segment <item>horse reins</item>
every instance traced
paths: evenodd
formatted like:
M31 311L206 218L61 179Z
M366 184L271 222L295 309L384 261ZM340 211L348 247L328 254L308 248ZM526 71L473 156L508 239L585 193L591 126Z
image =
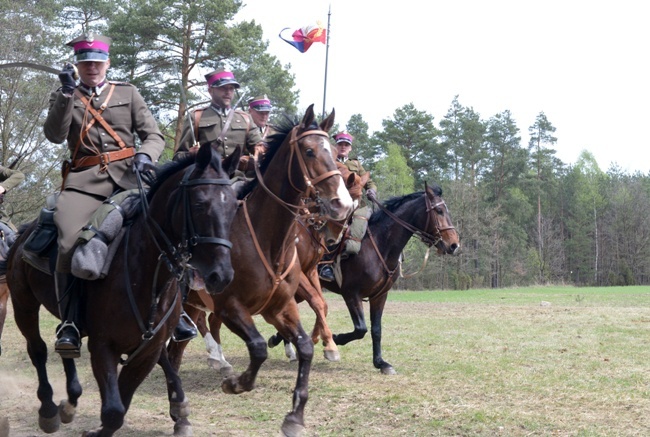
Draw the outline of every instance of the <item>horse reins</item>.
M441 232L455 228L454 226L440 227L437 216L435 218L435 208L443 205L447 209L445 202L442 200L436 204L432 204L425 189L424 195L425 201L425 207L427 214L427 219L425 225L425 229L427 229L432 215L434 215L434 225L436 234L434 235L418 228L406 222L390 211L374 198L370 200L398 224L407 230L418 236L423 243L429 248L436 245L442 238ZM369 227L368 226L367 232L373 247L379 258L384 269L388 275L385 285L376 293L370 297L374 299L388 292L390 288L389 282L392 278L400 266L400 262L394 269L390 269L381 253ZM423 269L428 258L429 251L428 249L422 267Z
M319 207L322 203L315 186L327 178L342 174L338 169L326 172L314 178L311 176L304 160L298 149L298 141L308 135L317 135L330 138L326 132L319 130L307 130L297 136L295 127L291 132L289 143L291 147L288 167L287 165L288 179L293 189L300 193L305 193L306 197L311 199L314 194L313 204ZM297 259L297 251L294 244L293 257L284 271L286 250L282 250L277 264L281 270L277 272L273 270L263 253L249 217L245 198L242 204L246 221L256 250L273 281L273 287L267 299L254 314L258 314L263 311L271 300L277 288L291 270ZM258 165L258 152L256 151L253 157L255 162L254 166L258 183L275 201L286 209L294 216L294 220L284 238L282 247L287 247L289 238L301 211L306 207L302 205L294 205L284 201L265 184ZM291 170L294 154L297 158L307 189L302 191L295 186L291 178Z
M174 299L168 310L155 328L155 317L163 292L158 293L156 286L161 265L164 263L172 275L180 281L184 274L192 254L188 248L197 246L199 244L219 244L231 249L233 244L228 240L222 238L201 236L197 234L190 213L189 197L187 193L189 187L208 184L217 185L231 185L230 179L224 178L205 178L189 180L189 178L194 166L190 166L186 170L179 185L182 191L176 202L176 207L182 200L183 206L183 228L181 241L178 246L183 250L178 251L157 222L152 219L148 212L149 208L140 172L136 171L138 186L145 220L150 226L146 226L147 231L154 242L160 253L156 267L152 284L152 297L148 320L146 326L139 312L132 290L128 267L128 244L130 233L130 227L126 234L124 264L126 290L132 310L142 334L142 341L136 350L125 359L120 358L120 364L125 365L129 364L132 360L160 330L171 315L178 300L179 293L174 293ZM164 241L166 250L161 247L151 228L155 229Z

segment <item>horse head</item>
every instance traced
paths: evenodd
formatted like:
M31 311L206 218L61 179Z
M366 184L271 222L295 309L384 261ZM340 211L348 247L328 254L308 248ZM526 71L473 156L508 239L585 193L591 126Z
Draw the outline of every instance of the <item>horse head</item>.
M434 237L433 244L437 249L438 254L448 254L457 255L460 251L460 245L459 236L455 228L452 223L449 211L446 204L442 198L442 189L436 185L432 187L425 183L425 198L427 214L427 225L425 231Z
M318 125L315 121L315 116L312 103L307 110L301 122L293 128L288 137L291 146L292 160L292 166L290 179L291 185L306 194L305 203L311 203L319 207L322 215L333 220L344 220L352 211L353 203L344 181L333 157L328 132L334 124L335 110Z
M163 182L160 188L152 187L152 208L158 197L156 193L164 192L160 197L165 206L161 209L169 216L161 222L166 224L162 229L163 233L170 236L169 241L179 250L181 261L184 266L194 270L203 281L207 290L212 293L219 293L233 280L234 272L230 258L230 250L232 246L229 240L230 230L237 208L237 200L228 175L236 168L240 154L239 149L223 161L219 153L208 143L202 145L196 155L178 163L172 162L168 171L164 166L160 173L175 172L180 174ZM168 190L161 189L167 184L172 184ZM165 179L159 175L157 179Z

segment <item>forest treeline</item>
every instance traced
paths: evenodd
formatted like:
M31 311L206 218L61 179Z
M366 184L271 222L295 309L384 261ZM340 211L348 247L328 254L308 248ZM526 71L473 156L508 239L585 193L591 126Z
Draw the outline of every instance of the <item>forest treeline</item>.
M585 285L637 285L650 284L650 175L624 171L615 165L602 171L588 150L583 151L576 163L563 163L555 154L555 128L541 108L535 120L526 121L528 142L523 142L518 124L508 109L486 118L454 97L445 116L437 120L423 108L408 104L395 110L378 131L371 132L360 113L335 128L346 128L355 138L354 151L377 183L381 200L423 189L425 183L440 185L462 241L461 256L431 256L421 272L426 247L415 239L408 244L402 269L405 274L420 273L398 282L400 289L460 289L554 283ZM263 40L261 27L253 21L235 20L244 2L236 0L177 2L144 0L0 1L0 65L28 62L58 68L70 60L70 50L64 44L81 32L92 31L112 36L110 80L130 81L139 88L159 122L168 144L162 161L170 159L186 110L205 104L208 98L202 73L227 65L252 95L267 94L275 104L274 117L302 113L291 65L283 65L267 51L268 41ZM24 184L9 193L4 204L18 224L34 219L45 203L45 197L60 187L60 164L67 156L66 146L48 143L41 129L47 113L49 94L59 86L56 75L29 67L0 69L0 164L16 166L28 176Z

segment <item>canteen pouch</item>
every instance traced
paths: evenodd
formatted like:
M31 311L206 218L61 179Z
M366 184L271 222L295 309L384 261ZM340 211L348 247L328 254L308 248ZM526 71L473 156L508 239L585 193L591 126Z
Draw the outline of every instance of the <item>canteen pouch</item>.
M37 227L28 238L24 245L24 250L31 252L40 257L47 257L51 248L57 242L58 231L54 223L54 209L46 208L42 208L38 218Z
M101 278L112 260L110 253L109 246L118 235L127 219L133 216L134 211L139 199L139 189L134 189L121 192L106 200L94 213L88 225L84 227L77 241L77 246L73 255L71 268L74 276L88 280L93 280Z

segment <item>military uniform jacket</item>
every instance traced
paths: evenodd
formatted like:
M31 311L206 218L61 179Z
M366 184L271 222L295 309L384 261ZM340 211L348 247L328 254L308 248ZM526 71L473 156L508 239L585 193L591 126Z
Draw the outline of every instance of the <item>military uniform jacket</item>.
M235 110L230 126L224 138L224 142L217 149L223 158L229 156L237 147L241 147L243 154L254 154L255 145L263 141L259 130L248 113L239 110ZM195 140L200 144L216 141L220 134L227 120L227 115L213 106L208 106L202 110L198 125L198 136ZM185 156L190 147L194 145L194 133L191 128L188 118L186 116L180 140L173 159L178 159ZM195 111L191 111L190 115L195 132Z
M0 184L5 190L6 193L21 183L25 178L24 174L22 172L5 167L0 165ZM14 228L10 221L10 218L6 212L5 208L2 206L0 206L0 221L9 224L13 228Z
M128 147L135 147L134 134L140 139L141 144L136 153L146 153L155 164L163 150L165 143L156 121L136 88L131 84L115 82L109 82L101 91L100 95L94 95L90 101L95 109L99 111L101 106L107 99L111 84L116 84L107 106L100 114ZM71 158L75 159L121 150L115 139L96 120L73 157L75 149L82 131L93 117L86 109L84 103L74 94L70 97L57 90L50 96L50 109L44 125L44 133L48 140L54 143L63 143L66 139ZM107 197L112 194L115 184L124 189L137 188L137 181L132 169L133 157L110 162L104 172L99 165L72 169L67 176L64 187L83 192ZM84 92L85 87L77 87ZM84 95L88 98L87 90Z
M355 173L360 176L362 176L368 172L364 169L359 160L351 159L347 159L345 160L339 159L351 172ZM369 178L364 188L365 190L372 189L376 191L378 186ZM366 201L362 200L359 206L360 208L366 206Z

